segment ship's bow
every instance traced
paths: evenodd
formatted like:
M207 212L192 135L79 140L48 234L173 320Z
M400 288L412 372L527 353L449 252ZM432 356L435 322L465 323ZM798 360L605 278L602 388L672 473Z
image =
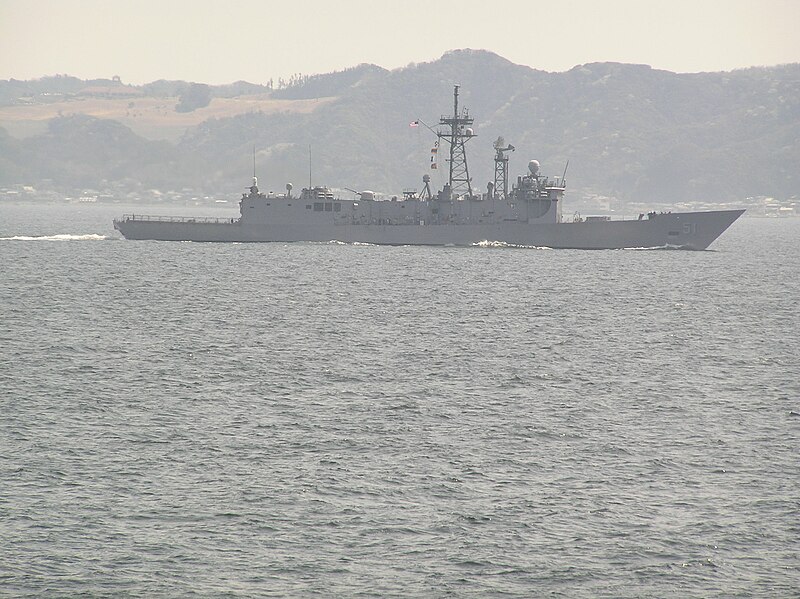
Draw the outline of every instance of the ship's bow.
M746 211L742 209L732 210L715 211L703 213L695 213L695 217L689 225L690 230L693 234L686 245L690 249L705 250Z

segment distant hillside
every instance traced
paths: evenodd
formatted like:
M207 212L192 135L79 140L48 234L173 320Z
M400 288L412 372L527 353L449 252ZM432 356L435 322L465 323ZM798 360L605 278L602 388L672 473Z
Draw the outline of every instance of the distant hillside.
M293 99L305 99L338 96L371 75L380 76L388 72L384 69L371 64L364 64L342 71L306 77L299 77L296 83L275 90L271 93L274 98Z
M389 71L368 64L332 74L297 78L280 90L244 83L208 88L209 104L181 115L175 108L181 93L191 88L184 82L158 82L123 92L140 94L130 98L93 98L95 117L102 116L102 106L132 106L128 114L116 116L125 126L102 120L68 118L66 112L27 137L0 133L0 184L33 183L41 179L96 187L101 180L135 179L145 185L204 188L218 194L236 194L247 182L255 145L261 188L279 190L290 180L298 188L309 181L309 145L313 183L399 194L405 187L420 187L422 174L432 173L438 185L446 169L429 170L430 150L434 137L425 127L409 128L409 121L420 119L435 128L440 115L452 111L452 84L460 83L462 104L470 109L478 137L470 142L469 165L474 187L482 190L493 175L492 143L500 134L517 149L511 156L511 172L522 175L529 158L539 159L545 172L559 175L569 159L568 183L573 193L609 195L625 201L675 203L685 201L735 202L756 194L783 198L800 193L800 64L717 73L677 74L640 65L605 63L582 65L562 73L549 73L514 64L490 52L465 50L449 52L438 60ZM41 94L79 94L82 89L120 86L118 81L81 82L68 77L32 82L0 82L0 119L14 135L15 115L33 114L58 97ZM40 94L28 104L14 104L21 90ZM171 126L172 136L157 135ZM79 111L81 100L68 105Z

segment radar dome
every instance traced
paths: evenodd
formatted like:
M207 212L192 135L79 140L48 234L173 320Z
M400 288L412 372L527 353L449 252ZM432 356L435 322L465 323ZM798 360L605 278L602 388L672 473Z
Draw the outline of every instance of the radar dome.
M465 132L466 136L470 136L470 137L474 135L474 132L472 128L466 128Z
M293 185L291 183L287 183L286 186L286 188L287 192L291 192L292 188L293 190Z
M528 165L528 168L531 173L531 174L536 175L538 174L540 165L538 161L539 160L531 160Z
M429 174L425 174L423 177L423 182L426 183L430 182L431 179Z

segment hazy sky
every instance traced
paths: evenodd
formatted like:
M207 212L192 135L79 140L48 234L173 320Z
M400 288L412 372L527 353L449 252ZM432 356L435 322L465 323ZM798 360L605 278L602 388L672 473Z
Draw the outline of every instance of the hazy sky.
M514 62L549 71L562 71L586 62L609 61L649 64L656 68L682 72L729 70L749 66L800 62L800 0L391 0L71 0L0 0L0 79L29 79L57 73L85 78L120 77L127 83L144 83L159 79L176 79L218 84L242 80L259 83L296 73L311 74L339 70L367 61L390 69L436 59L448 50L460 48L488 49Z

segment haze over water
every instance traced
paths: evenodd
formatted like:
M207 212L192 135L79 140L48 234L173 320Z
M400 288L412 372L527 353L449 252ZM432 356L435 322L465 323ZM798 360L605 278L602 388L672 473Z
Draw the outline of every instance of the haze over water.
M125 207L0 205L0 596L242 596L783 597L796 595L800 584L797 456L800 427L800 219L741 219L705 252L389 247L331 244L204 244L124 241L112 230L111 219Z

